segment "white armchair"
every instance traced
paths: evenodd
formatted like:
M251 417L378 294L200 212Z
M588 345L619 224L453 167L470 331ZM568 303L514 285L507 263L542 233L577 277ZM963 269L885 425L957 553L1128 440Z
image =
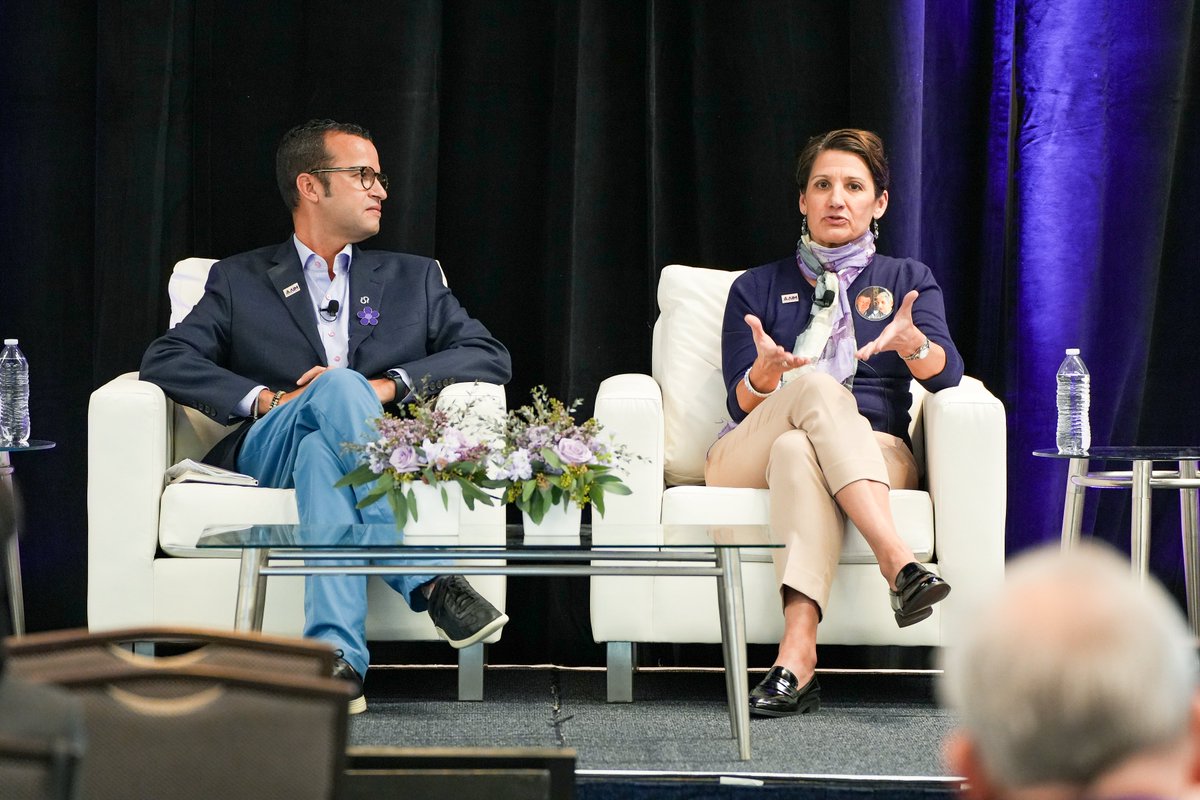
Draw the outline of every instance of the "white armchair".
M164 486L164 470L181 459L202 457L229 430L193 409L173 403L156 385L139 380L136 372L114 378L91 394L88 424L88 626L94 631L155 625L231 628L234 620L239 560L194 547L205 526L224 524L284 524L298 522L294 490L187 483ZM374 576L368 582L369 606L366 635L372 640L438 641L428 614L412 612L400 596ZM303 577L274 577L268 582L263 631L298 636L303 628ZM169 285L174 326L201 296L211 260L193 258L177 263ZM478 413L504 415L506 404L504 387L490 384L453 384L441 392L438 404L473 402ZM482 644L459 651L459 699L482 699L483 648ZM462 509L464 524L496 526L498 543L504 540L505 509L500 505L489 507L477 504L475 510ZM474 576L471 583L498 608L504 610L506 581L503 576ZM499 640L499 631L486 641Z
M873 553L852 522L847 521L841 561L817 641L829 644L936 646L945 645L955 611L969 606L969 598L994 586L1003 577L1006 492L1005 412L1002 404L977 380L965 376L961 385L930 395L914 380L911 437L925 479L923 490L892 490L891 503L898 530L923 564L944 576L954 587L949 601L934 607L931 619L904 629L897 628ZM721 368L720 329L728 288L739 273L673 265L663 268L658 287L659 316L653 334L652 375L624 374L605 379L598 391L594 414L617 439L644 458L629 465L624 476L633 494L606 498L606 516L593 519L593 536L602 541L608 525L642 523L709 524L768 524L769 493L765 490L703 486L705 452L728 417ZM712 643L721 641L714 581L683 577L592 577L591 582L591 622L594 640L608 644L608 700L623 703L632 700L633 646L637 642ZM742 561L748 642L777 644L783 629L781 601L767 550L758 563Z

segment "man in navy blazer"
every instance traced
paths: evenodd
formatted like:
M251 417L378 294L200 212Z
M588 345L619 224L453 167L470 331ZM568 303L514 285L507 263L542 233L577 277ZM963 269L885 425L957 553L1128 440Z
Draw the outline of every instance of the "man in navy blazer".
M357 466L354 454L343 451L342 442L365 441L371 419L381 416L384 404L403 401L417 387L436 392L450 383L475 380L504 384L512 377L509 353L480 322L470 317L444 285L437 262L417 256L359 249L356 244L378 232L387 183L369 133L359 126L316 119L285 133L277 152L276 171L281 192L292 213L295 233L287 242L223 259L212 266L202 299L181 323L151 344L142 360L141 377L162 387L170 397L226 424L246 420L207 455L205 461L253 475L265 486L295 489L301 523L395 523L387 502L356 509L369 487L334 488L334 482ZM325 575L306 579L305 635L327 641L341 651L334 674L355 682L360 691L350 711L366 710L360 684L369 662L365 639L366 577ZM509 620L459 576L390 576L384 579L418 611L427 607L439 633L455 647L465 647L489 636Z

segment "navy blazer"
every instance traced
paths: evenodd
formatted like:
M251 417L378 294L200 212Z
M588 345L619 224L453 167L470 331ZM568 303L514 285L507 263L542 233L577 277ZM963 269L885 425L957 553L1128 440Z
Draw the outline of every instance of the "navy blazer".
M318 335L316 313L292 238L282 243L217 261L210 270L203 297L182 322L151 344L141 362L140 378L157 384L174 400L197 409L224 425L236 420L235 406L257 385L292 391L298 378L315 365L327 366L325 351ZM354 245L350 271L348 366L370 379L383 377L388 369L403 368L415 383L435 392L452 383L476 380L504 385L511 378L511 360L507 349L478 321L470 317L442 282L440 269L433 259L398 253L362 250ZM236 453L249 427L246 423L216 446L203 460L229 468L236 468ZM357 314L368 306L379 314L377 325L361 325Z

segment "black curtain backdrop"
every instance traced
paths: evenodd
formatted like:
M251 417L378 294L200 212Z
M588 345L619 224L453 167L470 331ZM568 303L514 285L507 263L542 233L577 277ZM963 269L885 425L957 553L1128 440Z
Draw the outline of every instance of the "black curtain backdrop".
M648 372L658 270L671 262L742 270L791 252L799 229L793 162L807 136L839 126L879 131L888 146L894 183L879 250L926 261L945 290L950 323L969 370L1004 400L1011 416L1009 552L1057 536L1065 465L1033 463L1031 447L1052 445L1053 373L1064 346L1081 346L1097 381L1094 442L1197 443L1194 402L1199 389L1188 297L1200 289L1191 229L1200 205L1196 14L1193 0L1144 4L1120 0L903 0L630 1L606 0L272 2L268 0L110 0L0 5L0 50L2 337L18 336L31 363L33 436L58 441L56 450L13 457L27 510L24 552L28 624L34 630L83 624L86 583L86 411L90 391L120 373L136 369L145 346L167 326L166 282L174 262L189 255L220 257L285 239L291 223L273 182L273 149L287 127L314 116L357 122L371 129L392 184L381 233L367 245L439 257L456 294L514 353L513 407L542 382L557 396L591 401L602 378L619 372ZM512 661L592 660L583 582L512 580L513 625L504 633ZM1165 493L1156 500L1155 569L1171 586L1181 583L1176 501ZM1119 544L1128 538L1128 498L1114 494L1089 510L1088 529ZM1066 155L1050 146L1080 129L1097 134ZM1061 266L1063 279L1047 290L1043 279ZM1052 336L1038 320L1066 320Z

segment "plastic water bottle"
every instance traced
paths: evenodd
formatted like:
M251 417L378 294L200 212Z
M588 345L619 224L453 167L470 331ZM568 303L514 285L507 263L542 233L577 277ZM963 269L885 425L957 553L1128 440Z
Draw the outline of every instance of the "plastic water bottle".
M29 395L29 374L27 361L19 348L17 339L5 339L3 350L0 354L0 445L9 446L29 444L30 424L28 409Z
M1080 356L1079 348L1069 348L1065 350L1066 356L1057 373L1057 424L1056 441L1058 452L1062 454L1083 454L1087 452L1091 444L1089 418L1090 396L1090 375Z

